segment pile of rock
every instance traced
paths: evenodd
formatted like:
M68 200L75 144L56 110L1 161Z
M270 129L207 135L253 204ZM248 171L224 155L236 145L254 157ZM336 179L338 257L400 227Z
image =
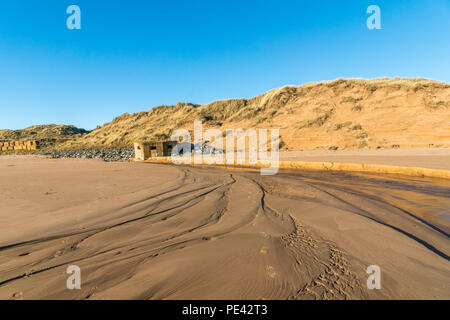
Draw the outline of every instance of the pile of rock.
M105 161L115 161L128 160L134 157L134 148L121 148L117 149L113 148L109 148L107 149L101 149L79 150L60 150L46 151L39 154L50 156L53 158L79 158L98 159L102 159Z

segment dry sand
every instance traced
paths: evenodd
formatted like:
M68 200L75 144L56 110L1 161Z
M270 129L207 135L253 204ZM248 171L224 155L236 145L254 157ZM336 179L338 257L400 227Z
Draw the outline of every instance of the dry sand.
M275 299L362 299L401 298L450 299L450 208L450 180L331 172L281 171L275 176L260 176L258 171L237 169L232 170L138 163L106 163L101 161L76 159L56 160L33 157L0 157L0 299ZM81 268L82 290L67 290L68 265L77 265ZM381 290L368 290L366 268L370 265L381 266Z

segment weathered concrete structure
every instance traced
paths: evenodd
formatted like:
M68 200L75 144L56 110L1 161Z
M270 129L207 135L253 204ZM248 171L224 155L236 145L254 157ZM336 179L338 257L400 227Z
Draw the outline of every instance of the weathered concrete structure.
M177 145L177 141L150 141L148 142L135 142L134 145L135 155L135 159L140 160L146 160L153 157L160 157L171 156L173 148Z
M0 150L3 151L24 150L37 150L39 147L39 141L10 141L6 142L0 142Z

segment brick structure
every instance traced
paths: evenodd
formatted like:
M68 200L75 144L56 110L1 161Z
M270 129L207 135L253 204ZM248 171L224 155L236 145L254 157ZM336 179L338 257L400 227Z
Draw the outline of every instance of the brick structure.
M135 142L134 145L135 155L135 159L142 160L146 160L153 157L162 157L171 156L172 150L178 143L174 141L151 141L149 142Z
M0 150L3 151L24 150L37 150L39 147L39 141L10 141L6 142L0 142Z

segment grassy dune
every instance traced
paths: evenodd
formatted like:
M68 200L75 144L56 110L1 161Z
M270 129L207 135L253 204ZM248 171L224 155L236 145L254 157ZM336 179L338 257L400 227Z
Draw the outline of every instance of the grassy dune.
M173 130L181 128L192 130L194 120L202 120L205 128L217 128L222 131L234 128L280 128L281 142L282 149L292 150L385 148L432 147L450 147L450 84L424 79L404 79L396 78L367 80L359 79L340 79L332 81L311 83L300 86L286 86L249 99L234 99L218 101L203 105L188 103L179 103L173 106L159 106L147 111L130 114L126 113L88 133L72 135L69 140L59 144L59 148L82 148L130 146L135 140L168 139Z
M56 143L62 143L66 141L78 138L90 132L83 129L77 128L71 125L59 125L51 124L49 125L38 125L29 127L24 129L16 130L8 130L6 129L0 130L0 141L15 141L40 140L44 146L48 145L52 145Z
M352 79L347 80L339 79L334 81L313 83L300 86L286 86L249 99L233 99L213 102L205 105L197 105L189 103L179 103L174 106L160 106L147 111L131 114L124 114L88 134L64 144L64 148L104 146L121 146L128 145L137 140L162 139L169 138L173 130L180 128L192 129L194 120L202 120L205 128L217 128L223 131L227 128L280 128L283 149L293 150L416 147L441 147L450 145L450 84L422 79L376 79L372 80Z

